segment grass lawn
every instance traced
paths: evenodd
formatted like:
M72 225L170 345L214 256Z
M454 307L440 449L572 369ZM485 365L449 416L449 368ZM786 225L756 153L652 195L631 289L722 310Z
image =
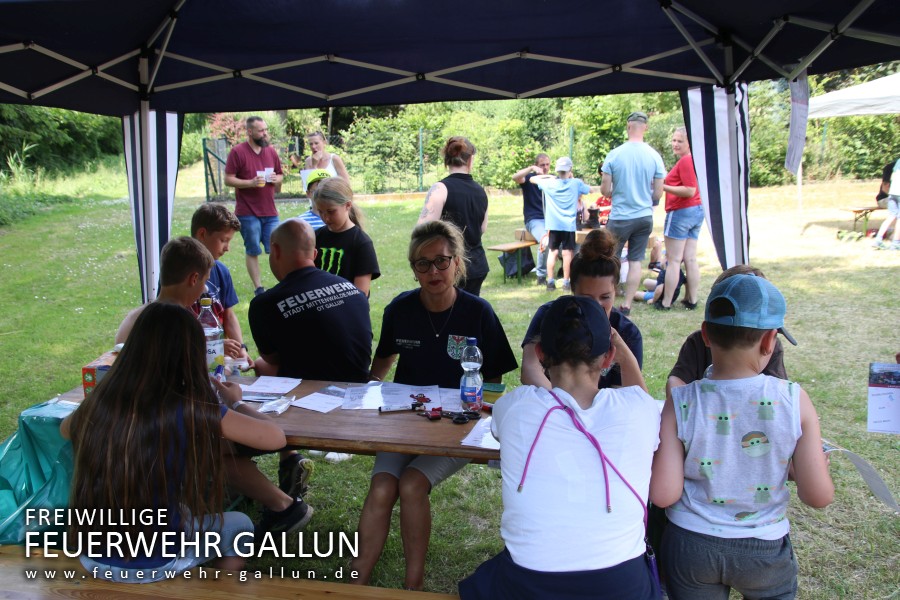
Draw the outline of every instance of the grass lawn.
M801 345L784 349L788 374L808 391L821 416L823 436L871 461L896 496L900 496L900 437L866 433L867 363L892 361L900 346L895 308L900 252L874 251L868 241L840 242L835 231L851 227L851 214L841 207L871 204L877 182L837 182L805 185L802 208L792 187L750 190L751 259L783 291L788 303L787 326ZM27 220L0 230L0 359L0 439L13 433L20 410L79 385L81 366L112 346L114 333L125 312L140 302L135 250L123 173L117 183L104 182L103 193L47 208ZM900 519L873 497L849 461L837 456L830 465L837 489L835 504L824 510L811 510L792 500L792 539L800 560L800 598L897 598L900 564ZM455 591L456 582L499 549L500 473L483 466L469 466L432 493L434 524L425 585L430 591ZM371 285L371 315L377 340L383 307L398 293L416 286L404 257L409 235L422 201L363 201L367 230L376 244L383 275ZM361 456L335 466L319 460L308 499L317 511L308 531L355 531L373 459ZM701 323L703 310L660 313L643 304L631 312L644 337L644 372L651 394L662 399L665 381L683 339ZM558 296L535 286L501 282L499 263L491 253L491 272L481 293L498 312L513 348L517 349L537 305ZM187 234L191 212L203 201L202 171L196 166L181 173L171 234ZM522 221L520 197L492 196L486 245L508 241ZM376 586L401 587L403 572L402 550L396 523L373 579ZM232 271L241 303L237 309L252 351L246 312L252 292L238 235L224 261ZM255 560L253 567L278 565L331 576L347 559ZM720 270L707 231L700 239L701 300ZM306 210L305 202L280 203L282 217L294 216ZM504 378L508 388L518 384L517 371ZM264 286L276 283L263 264ZM661 232L662 209L654 217ZM869 224L879 226L883 212ZM275 470L270 459L263 467Z

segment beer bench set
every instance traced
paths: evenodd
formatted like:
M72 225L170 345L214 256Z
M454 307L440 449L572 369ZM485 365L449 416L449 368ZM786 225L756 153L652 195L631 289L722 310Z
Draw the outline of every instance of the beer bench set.
M857 225L861 219L863 222L863 227L862 231L864 235L868 230L868 222L870 214L879 210L885 210L877 206L869 206L865 207L855 207L844 209L853 213L854 217L853 227L853 231L856 231Z
M488 250L515 255L517 263L517 277L518 283L522 283L522 250L538 244L532 235L524 228L515 229L515 241L491 246L485 248ZM590 229L584 229L576 231L576 244L582 244ZM504 284L507 280L505 269L502 273Z

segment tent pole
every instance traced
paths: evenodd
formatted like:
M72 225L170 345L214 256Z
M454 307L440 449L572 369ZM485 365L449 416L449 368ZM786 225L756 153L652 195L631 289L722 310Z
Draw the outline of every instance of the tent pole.
M145 97L140 100L140 128L141 138L140 142L141 180L142 200L144 216L142 220L144 227L143 235L145 242L145 265L144 269L146 290L145 302L154 301L157 295L159 275L157 266L159 257L152 252L147 252L148 249L157 248L159 232L155 226L150 225L148 221L155 223L156 216L153 199L154 195L153 182L155 171L151 162L151 153L150 140L151 136L149 100ZM142 86L146 86L149 81L149 60L146 55L139 58L139 75Z

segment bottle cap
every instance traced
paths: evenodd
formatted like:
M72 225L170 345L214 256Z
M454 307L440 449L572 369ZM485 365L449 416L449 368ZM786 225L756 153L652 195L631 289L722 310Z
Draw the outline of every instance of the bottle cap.
M200 299L200 303L202 307L212 306L212 301L210 297L203 297L201 298Z
M468 346L473 346L477 345L477 338L473 337L467 337L466 342Z

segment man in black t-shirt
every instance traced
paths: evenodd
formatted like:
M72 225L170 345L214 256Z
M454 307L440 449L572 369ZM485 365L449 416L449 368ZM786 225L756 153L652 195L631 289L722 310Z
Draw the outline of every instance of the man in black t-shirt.
M251 301L248 315L251 331L263 362L257 361L257 374L264 375L352 382L368 382L371 357L372 333L368 302L365 297L355 286L344 279L315 267L315 236L309 224L299 219L289 219L277 227L271 237L271 253L269 259L271 270L280 283Z
M550 159L547 154L541 153L535 157L535 163L524 168L514 174L512 179L521 186L523 197L523 212L525 228L540 245L546 231L544 214L543 193L537 186L531 185L530 180L534 175L545 175L549 173L550 165ZM537 285L546 285L546 269L547 251L546 246L542 252L539 248L536 270L537 280Z

